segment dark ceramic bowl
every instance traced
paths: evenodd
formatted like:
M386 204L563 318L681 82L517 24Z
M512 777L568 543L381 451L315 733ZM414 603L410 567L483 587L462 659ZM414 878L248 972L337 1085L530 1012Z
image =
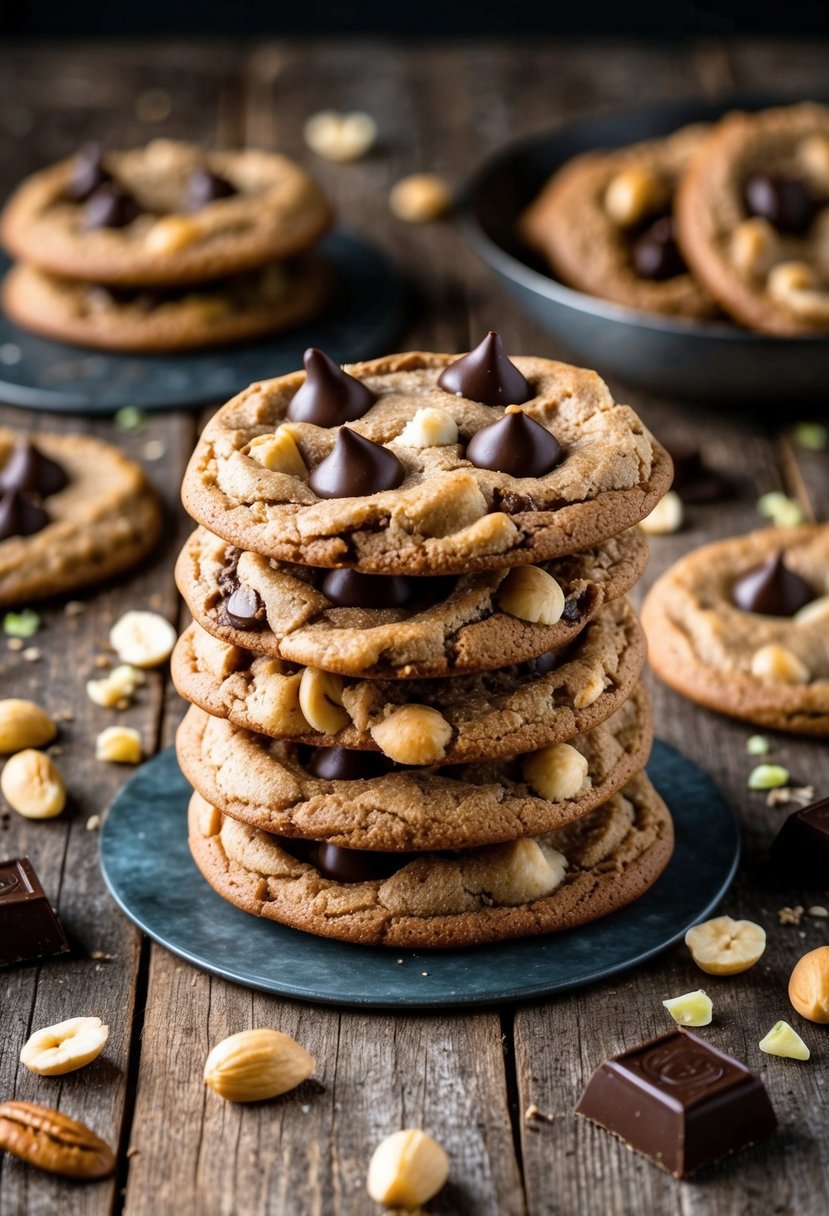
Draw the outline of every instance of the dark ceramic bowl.
M616 147L664 135L689 122L713 121L732 108L757 109L775 102L756 98L723 103L689 102L582 121L508 146L477 171L464 191L461 222L467 241L533 318L555 336L577 362L662 395L700 401L749 404L807 402L822 408L829 371L829 337L780 338L759 334L724 321L701 322L647 313L603 300L565 286L517 239L517 218L554 171L573 156L590 149Z

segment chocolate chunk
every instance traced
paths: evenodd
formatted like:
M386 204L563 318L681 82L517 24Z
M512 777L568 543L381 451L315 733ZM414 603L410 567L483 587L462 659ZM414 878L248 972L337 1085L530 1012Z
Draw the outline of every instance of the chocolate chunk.
M112 180L111 175L104 167L101 147L96 143L87 143L80 148L74 159L65 191L67 197L73 202L84 202L102 185Z
M728 480L716 471L708 468L703 459L700 449L693 444L677 441L663 444L671 457L674 467L674 478L673 487L686 504L698 504L718 501L728 497L732 488Z
M499 336L492 330L475 349L447 366L438 378L439 387L457 396L488 405L522 404L534 395L530 386L519 370L506 356Z
M403 576L370 575L349 569L336 569L327 572L322 581L320 589L325 596L337 606L381 609L399 607L407 603L417 593L417 580Z
M16 491L9 491L0 496L0 541L16 536L28 536L41 531L49 522L49 515L38 503L27 495Z
M305 381L294 396L287 409L287 418L293 421L310 423L323 427L332 427L363 417L377 398L362 382L347 374L322 351L314 348L308 348L305 352L303 359L306 375Z
M185 191L185 208L189 211L197 211L215 201L236 195L238 192L233 184L225 178L206 167L197 167L191 174L186 184Z
M761 564L740 576L732 585L731 596L733 603L743 611L765 615L791 617L801 608L816 598L814 591L802 578L787 567L782 553L778 552Z
M663 281L684 273L688 271L676 242L674 222L672 216L663 216L650 226L633 245L631 254L634 268L640 278L653 281Z
M311 753L303 765L311 775L320 779L342 781L365 780L380 776L390 771L395 766L392 761L380 753L354 750L336 747L311 749Z
M0 492L19 491L43 498L60 491L68 484L68 477L60 465L40 452L38 448L27 439L19 439L0 473Z
M801 235L808 229L820 205L802 180L768 173L760 173L752 176L745 182L744 193L745 206L750 214L765 219L781 232Z
M225 605L225 614L230 624L237 629L246 630L260 628L264 623L260 618L260 613L262 606L261 598L255 589L239 584L230 596Z
M483 428L474 435L467 446L466 457L475 467L503 472L515 477L540 477L551 471L563 458L562 448L551 432L530 417L518 407L510 407L498 421Z
M782 825L772 845L770 854L775 874L793 883L812 883L824 890L829 889L829 796L812 805L798 810L791 814Z
M401 484L405 475L404 466L390 450L359 435L350 428L344 427L339 430L334 448L330 453L312 472L309 478L309 486L319 498L334 498L364 496L395 488Z
M82 227L86 230L105 228L122 228L134 221L140 213L140 209L134 197L115 182L106 182L95 190L88 200L85 208Z
M0 861L0 966L38 959L68 951L69 947L62 927L48 900L32 865L28 857Z
M322 876L336 882L345 883L352 883L379 880L387 878L405 865L411 859L411 855L398 853L374 852L344 848L329 844L320 844L311 860Z
M680 1179L775 1132L777 1121L762 1080L744 1065L684 1031L676 1030L610 1059L596 1068L575 1111L620 1137L629 1148L645 1156Z

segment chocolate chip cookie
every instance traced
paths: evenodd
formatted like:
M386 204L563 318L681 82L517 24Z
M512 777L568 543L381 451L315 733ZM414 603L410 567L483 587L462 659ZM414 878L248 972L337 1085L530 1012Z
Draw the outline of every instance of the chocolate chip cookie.
M735 319L757 329L781 336L829 332L829 108L811 103L765 110L755 114L733 113L722 120L697 152L679 190L677 204L678 237L685 255L698 279Z
M689 270L677 245L672 206L679 180L706 137L707 127L693 124L665 137L614 150L593 151L574 158L556 173L520 219L520 234L525 242L549 261L555 273L566 283L582 291L637 309L692 318L707 317L717 311L713 300Z
M671 462L629 406L617 405L597 374L538 357L507 359L492 332L471 354L461 357L414 352L357 364L342 372L320 352L306 352L306 371L255 384L222 408L206 427L185 475L182 498L188 512L212 532L244 550L288 562L325 567L358 567L362 573L421 575L474 572L542 561L600 544L646 516L670 485Z
M640 898L655 882L671 857L674 831L668 811L643 773L602 807L552 833L452 855L422 854L412 859L398 854L375 853L288 841L226 817L195 794L191 802L189 818L190 848L202 874L220 895L245 911L323 936L367 944L419 948L463 946L569 929L609 914Z
M705 546L685 556L654 584L645 602L641 619L648 637L650 661L659 676L679 692L705 706L771 729L822 736L829 736L829 523L764 530Z

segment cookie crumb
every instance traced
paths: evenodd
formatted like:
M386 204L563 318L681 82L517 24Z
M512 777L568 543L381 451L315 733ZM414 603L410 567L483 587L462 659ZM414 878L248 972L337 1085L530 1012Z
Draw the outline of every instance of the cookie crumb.
M777 911L778 922L782 925L800 925L805 910L803 906L798 905L794 907L783 907Z
M530 1103L526 1109L524 1115L525 1122L531 1122L535 1121L552 1123L554 1120L554 1116L547 1112L542 1111L535 1103Z
M35 662L40 660L42 656L41 651L35 647L29 647L24 649L21 657L28 662Z
M91 951L90 957L92 960L101 961L113 961L117 957L113 954L100 950Z
M64 606L64 614L70 617L77 617L83 614L86 610L87 606L84 602L76 600L70 600Z
M11 651L17 652L22 651L24 647L24 643L22 639L13 637L7 641L7 648Z
M94 814L89 817L86 823L86 831L97 831L101 825L101 818L99 814Z

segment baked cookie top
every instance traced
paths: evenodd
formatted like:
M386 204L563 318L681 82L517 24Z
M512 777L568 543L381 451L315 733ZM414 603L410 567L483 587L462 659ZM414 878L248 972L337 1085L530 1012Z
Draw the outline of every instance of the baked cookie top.
M185 475L182 492L186 510L215 534L246 550L281 560L325 567L354 566L364 572L412 574L467 573L545 560L600 543L642 519L670 486L670 460L629 407L616 404L597 374L538 357L507 360L494 333L466 357L413 352L352 365L343 373L320 352L306 351L307 370L254 385L224 406L205 428Z
M215 637L248 650L324 670L373 678L420 678L468 673L524 662L571 641L603 605L628 591L639 578L647 561L647 544L638 529L632 529L598 547L536 566L430 579L360 574L351 570L322 570L294 565L242 551L200 527L189 539L178 558L175 578L194 619Z
M693 124L665 137L618 149L588 152L572 159L556 172L520 219L519 230L524 241L545 257L563 281L582 291L640 310L696 318L714 314L715 302L688 269L677 246L673 218L673 202L679 180L706 137L707 127Z
M732 316L755 329L783 335L829 332L829 108L811 103L768 109L755 114L735 113L724 118L699 150L679 190L677 204L678 234L684 253L698 278Z
M59 278L26 264L15 264L2 283L2 305L11 319L22 327L54 338L96 348L144 352L182 350L249 340L262 335L292 328L320 313L334 282L331 267L321 258L308 255L214 282L168 289L118 288Z
M0 606L47 597L105 579L137 563L155 545L161 526L160 505L141 468L110 444L88 436L39 433L28 435L3 428L0 432Z
M75 156L31 176L12 194L0 222L1 238L12 255L54 274L106 284L174 285L229 276L302 252L323 234L330 222L329 206L315 181L299 166L280 154L250 149L210 152L188 143L156 139L142 148L104 152L89 146Z
M322 747L332 746L382 752L397 763L426 766L472 762L517 754L567 740L611 716L630 695L645 662L644 639L634 614L624 599L605 606L570 645L522 665L446 680L383 681L349 678L253 654L213 638L194 624L180 638L172 657L172 677L180 694L213 716L224 717L243 729Z
M251 733L191 706L179 729L176 742L182 770L204 799L227 815L270 833L325 842L342 848L396 851L463 848L549 832L604 803L647 763L652 737L649 701L643 688L637 687L628 701L604 723L570 741L522 757L435 769L409 769L391 764L376 753L309 748Z
M821 735L829 735L829 523L764 530L707 545L683 557L656 582L646 598L641 620L648 636L650 661L661 678L684 694L708 707L777 729Z
M375 872L389 857L321 847L305 860L289 851L294 844L224 816L195 793L189 808L189 841L194 858L210 885L226 899L249 912L320 935L364 943L423 948L462 946L568 929L606 915L634 901L651 887L668 862L673 849L673 827L667 809L643 773L601 808L550 834L450 855L422 854L400 867L400 857L391 860L391 873L368 879L350 867L374 856Z

